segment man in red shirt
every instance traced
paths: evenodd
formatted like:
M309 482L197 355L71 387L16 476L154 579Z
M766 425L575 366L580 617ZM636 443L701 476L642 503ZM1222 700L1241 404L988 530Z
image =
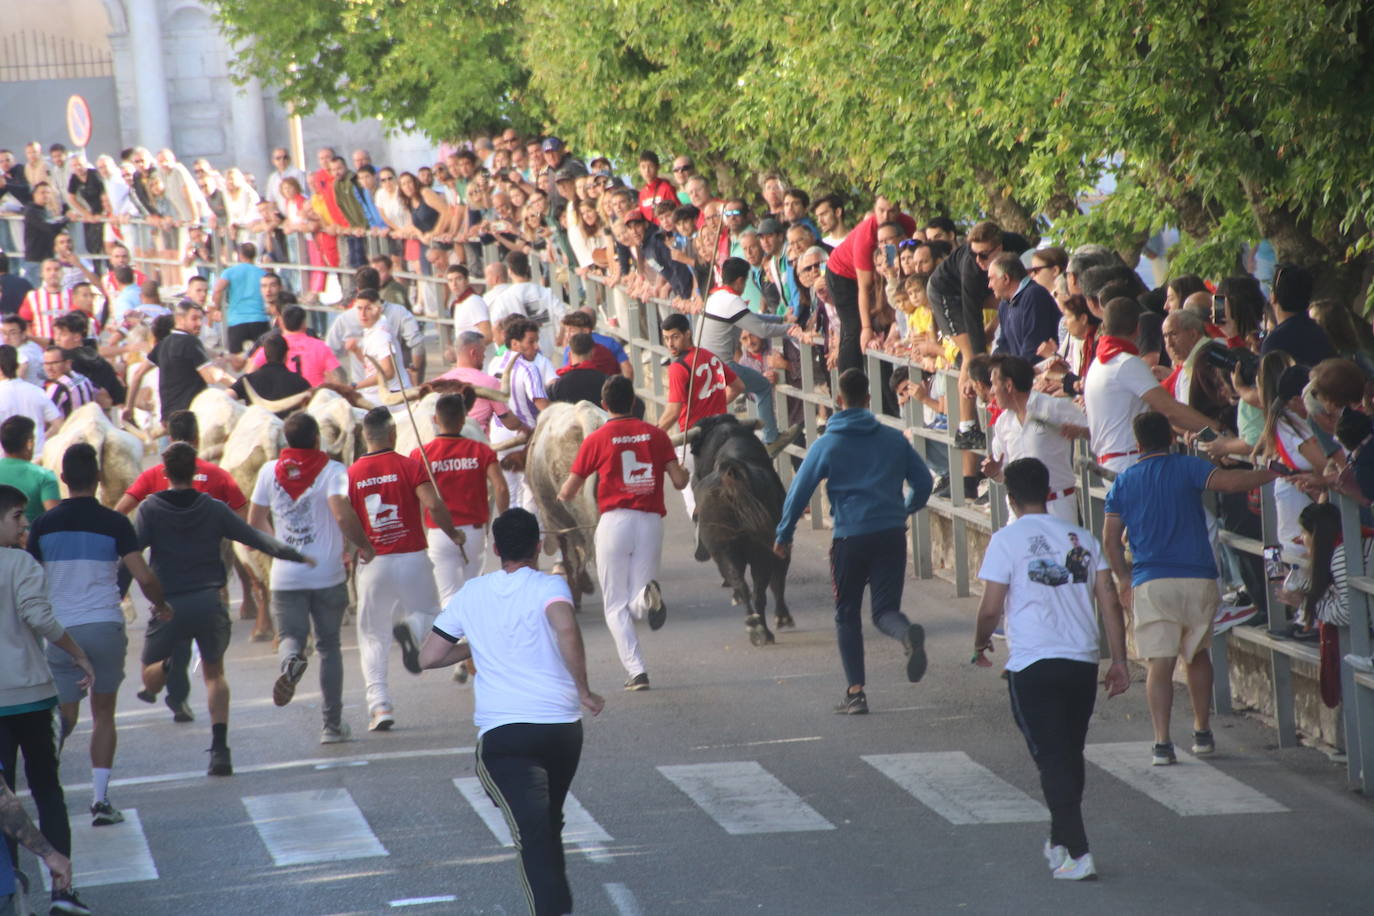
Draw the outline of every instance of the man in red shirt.
M744 384L718 356L705 349L693 346L690 322L683 313L675 313L666 317L661 324L663 340L673 360L668 369L668 402L656 425L665 430L677 429L684 432L701 419L727 412L728 405L744 391ZM695 501L691 486L682 490L689 517L695 515ZM690 450L684 450L684 465L690 473L694 462Z
M656 153L651 150L645 150L640 153L638 165L643 183L638 196L639 208L649 222L656 222L655 208L662 202L669 202L676 207L678 200L676 191L671 183L660 176L660 160Z
M660 629L667 616L656 575L660 560L665 510L663 495L665 471L677 489L684 491L690 476L678 459L666 432L631 415L635 398L632 381L622 376L612 376L602 386L602 402L612 418L583 441L558 498L564 502L572 500L590 475L597 474L597 503L600 516L595 535L596 561L606 619L628 677L626 690L648 690L649 682L635 633L633 620L647 617L651 630Z
M841 373L850 368L864 370L862 353L875 339L871 321L880 306L879 295L882 286L874 267L878 228L886 223L895 222L900 224L909 238L916 230L915 220L900 211L896 204L880 194L875 199L873 209L844 239L830 254L826 268L827 284L841 324L838 357L838 369Z
M367 542L355 544L365 556L376 554L358 567L357 578L358 605L357 634L372 731L388 731L395 723L387 679L388 658L393 638L401 647L404 667L413 674L420 674L418 644L430 628L440 609L421 508L452 541L460 544L462 535L455 529L448 510L420 462L394 452L397 431L389 409L380 406L368 412L362 424L367 453L349 467L349 499L361 522Z
M480 575L485 547L485 529L490 517L490 502L494 500L498 516L509 507L509 491L496 454L487 444L461 436L468 409L463 395L447 393L435 403L434 423L438 431L436 437L411 453L410 458L418 462L427 458L441 497L455 527L462 529L466 539L462 551L439 527L432 515L426 512L425 520L429 557L433 565L440 606L445 605L466 581Z
M191 656L191 639L178 640L167 670L167 692L164 702L173 713L173 721L180 723L194 722L194 715L188 703L190 687L188 669ZM197 456L192 487L225 503L243 518L247 518L248 501L230 474L218 466ZM121 514L130 515L148 496L171 488L165 472L165 466L160 462L141 473L120 498L114 509ZM198 419L191 410L174 411L167 419L166 427L170 442L184 442L199 449ZM256 608L251 588L244 582L244 599L256 618L265 618L267 607ZM155 702L157 695L140 692L138 697L146 702ZM266 624L266 619L258 619L255 631Z

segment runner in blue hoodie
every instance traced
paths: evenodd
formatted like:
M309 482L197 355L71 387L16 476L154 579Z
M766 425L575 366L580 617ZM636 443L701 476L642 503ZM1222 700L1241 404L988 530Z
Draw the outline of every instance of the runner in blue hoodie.
M794 529L816 486L825 478L834 521L831 564L836 610L837 641L849 689L834 711L840 714L867 714L861 611L864 588L870 587L873 624L882 632L903 642L907 656L908 681L919 682L926 668L923 627L911 623L900 609L906 562L905 518L924 507L932 490L932 476L922 459L898 431L881 425L869 409L869 381L859 369L848 369L839 377L838 411L828 421L825 434L811 448L792 482L776 532L775 552L782 557L789 555ZM904 498L903 481L911 487Z

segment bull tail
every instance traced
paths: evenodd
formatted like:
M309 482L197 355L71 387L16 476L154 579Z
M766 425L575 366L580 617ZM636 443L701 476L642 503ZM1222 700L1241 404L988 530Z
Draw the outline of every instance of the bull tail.
M755 493L748 466L738 460L727 458L716 468L724 499L733 509L742 531L752 535L759 534L771 539L777 523Z

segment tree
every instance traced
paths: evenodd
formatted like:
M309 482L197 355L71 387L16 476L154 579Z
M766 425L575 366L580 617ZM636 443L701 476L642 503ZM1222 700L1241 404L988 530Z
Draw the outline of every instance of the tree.
M297 0L285 5L277 0L211 0L228 37L242 50L234 65L235 76L255 75L276 89L280 98L305 114L322 104L352 118L376 117L392 128L422 131L438 141L509 126L530 130L535 126L525 94L527 72L517 59L519 7L498 0L446 2L435 0L348 0Z

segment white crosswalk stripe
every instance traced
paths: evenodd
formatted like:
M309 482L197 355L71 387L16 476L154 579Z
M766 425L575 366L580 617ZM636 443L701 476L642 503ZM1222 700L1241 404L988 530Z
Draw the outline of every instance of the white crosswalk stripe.
M1157 767L1151 765L1148 745L1140 742L1088 744L1086 758L1121 781L1182 816L1277 813L1289 811L1284 805L1215 768L1180 750L1176 751L1179 764Z
M299 865L388 855L348 791L342 788L242 797L242 801L256 829L277 866Z
M863 759L921 802L951 823L957 825L1048 821L1049 814L1045 806L959 751L899 754L865 755Z
M75 871L73 885L78 888L155 880L159 877L159 872L151 855L137 808L123 809L124 823L92 828L89 818L78 814L71 818L72 858ZM50 877L46 869L41 869L45 889L50 889Z
M836 829L823 816L755 761L742 761L706 764L661 766L656 768L713 819L728 833L735 835L826 830Z
M565 824L562 835L565 845L577 845L592 861L603 862L611 858L604 845L612 842L613 838L592 817L577 799L570 792L564 803L564 818ZM503 813L487 795L479 779L475 777L461 777L453 779L453 783L502 846L513 847L514 843Z

